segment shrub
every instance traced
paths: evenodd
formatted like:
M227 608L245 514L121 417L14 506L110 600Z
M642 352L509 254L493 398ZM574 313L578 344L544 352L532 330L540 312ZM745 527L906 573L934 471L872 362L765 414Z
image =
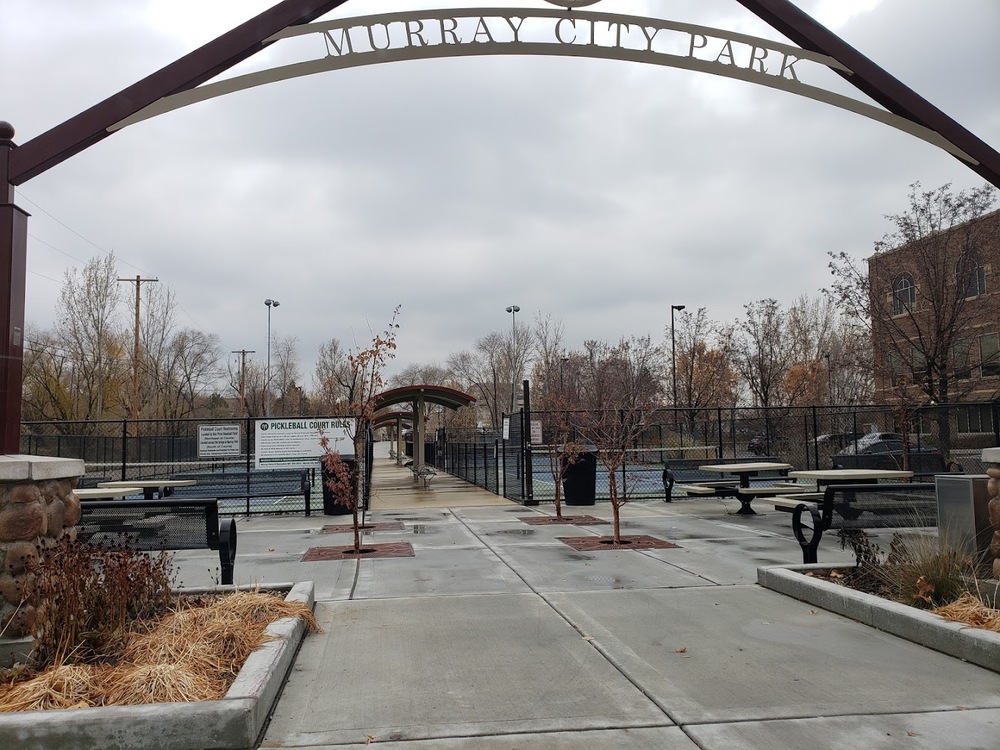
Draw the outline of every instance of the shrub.
M162 615L170 605L173 576L172 560L166 552L150 555L123 545L106 546L74 541L67 534L54 544L44 548L29 570L34 579L30 600L35 608L32 657L37 667L108 660L125 639L130 628L137 620Z
M936 537L918 535L905 539L898 532L893 534L887 554L862 531L840 533L842 547L850 546L854 550L857 567L848 577L849 585L876 593L899 602L925 608L940 606L954 601L969 589L969 576L974 573L974 564L964 551L947 544L941 544Z

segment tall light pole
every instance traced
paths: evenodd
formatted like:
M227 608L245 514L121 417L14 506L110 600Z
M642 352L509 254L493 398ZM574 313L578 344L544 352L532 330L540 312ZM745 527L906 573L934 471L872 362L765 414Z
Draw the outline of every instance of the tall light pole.
M520 311L519 305L511 305L506 307L506 311L512 315L512 331L511 354L512 380L512 384L511 405L510 414L514 414L516 399L516 385L517 373L515 369L515 364L516 354L515 350L516 340L516 313Z
M268 416L268 399L270 379L270 360L271 338L271 311L272 307L277 307L280 303L276 300L268 298L263 302L267 307L267 354L266 373L263 397L263 406L264 416Z
M677 399L676 355L675 336L675 311L681 311L685 309L686 305L671 305L671 346L672 386L674 411L676 419Z

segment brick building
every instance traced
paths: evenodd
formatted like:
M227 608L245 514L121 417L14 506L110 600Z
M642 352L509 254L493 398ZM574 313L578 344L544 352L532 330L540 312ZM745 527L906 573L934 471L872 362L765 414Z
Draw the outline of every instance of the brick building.
M982 402L1000 398L1000 210L958 224L937 228L933 223L940 216L932 211L925 215L909 215L899 234L912 238L895 247L883 249L868 259L875 379L875 399L879 404L903 401L915 405ZM984 432L992 429L988 407L960 410L959 432Z

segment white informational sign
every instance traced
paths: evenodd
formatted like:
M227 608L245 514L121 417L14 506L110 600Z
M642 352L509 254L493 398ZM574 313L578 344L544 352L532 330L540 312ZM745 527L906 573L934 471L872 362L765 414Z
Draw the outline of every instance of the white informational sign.
M237 457L241 454L240 437L240 424L207 424L198 426L198 458L207 458Z
M542 422L539 420L531 420L530 425L530 443L536 445L541 445L543 441L542 438Z
M270 419L256 420L256 450L255 467L259 469L277 468L317 468L324 452L320 440L327 437L329 451L339 451L342 456L353 457L354 448L351 436L354 432L355 420L351 418L334 418L330 419Z
M502 425L502 439L506 441L510 439L510 418L504 415Z

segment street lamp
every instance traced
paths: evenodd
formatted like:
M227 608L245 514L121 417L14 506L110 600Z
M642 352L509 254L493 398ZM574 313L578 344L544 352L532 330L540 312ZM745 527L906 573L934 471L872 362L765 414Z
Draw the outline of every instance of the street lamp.
M516 313L520 311L519 305L511 305L506 307L506 311L512 315L512 331L511 354L512 380L511 409L510 414L514 413L516 398L516 381L517 375L515 367L516 323Z
M264 416L268 415L268 398L270 378L270 360L271 338L271 309L280 305L279 301L268 298L263 302L267 307L267 353L266 376L264 387L263 400L263 406Z
M685 305L671 305L671 346L672 386L674 411L676 420L677 398L676 358L675 333L674 331L675 327L675 311L681 311L685 309Z

